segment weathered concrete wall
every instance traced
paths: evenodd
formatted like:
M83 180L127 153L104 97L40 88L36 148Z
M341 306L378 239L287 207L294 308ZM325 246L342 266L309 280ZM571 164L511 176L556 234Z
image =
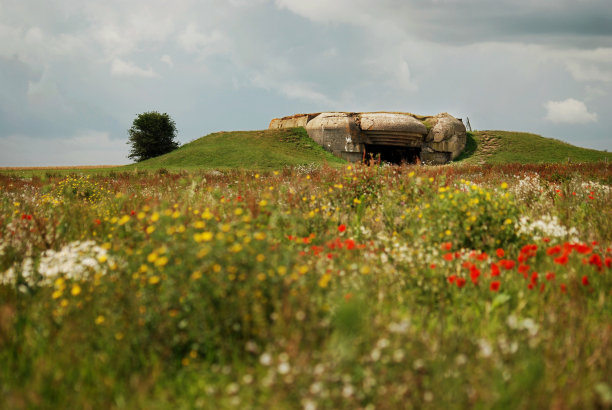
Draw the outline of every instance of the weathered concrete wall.
M286 128L304 126L310 137L329 151L350 161L358 161L362 159L367 146L394 146L420 150L421 160L428 163L445 163L457 157L465 148L466 138L466 131L462 122L446 113L433 116L417 117L407 113L391 113L387 112L361 113L328 112L326 113L300 114L272 120L269 128Z
M336 155L351 161L357 161L361 159L362 147L361 134L353 115L345 113L322 113L307 123L306 128L308 134L313 140L321 145L326 149Z
M434 151L451 153L451 160L459 156L465 148L466 140L466 130L464 124L459 120L446 113L442 113L429 118L426 121L431 127L425 139L425 146L430 148Z
M314 113L312 114L299 114L288 117L278 118L271 120L269 127L269 129L289 128L302 127L306 127L307 123L318 115L320 113Z
M357 120L363 136L362 141L368 144L418 147L422 146L424 137L427 133L427 128L422 122L409 115L389 113L362 113L357 115Z

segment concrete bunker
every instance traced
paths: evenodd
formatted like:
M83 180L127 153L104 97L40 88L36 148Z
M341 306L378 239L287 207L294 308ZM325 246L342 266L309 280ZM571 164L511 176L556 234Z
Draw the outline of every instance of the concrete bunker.
M300 114L271 120L269 128L288 128L301 126L305 127L310 137L333 154L352 162L358 162L376 155L383 161L394 163L414 163L418 161L434 164L443 164L457 157L465 149L466 132L462 122L446 113L430 116L418 116L407 113L378 112L366 113L327 112L323 113Z

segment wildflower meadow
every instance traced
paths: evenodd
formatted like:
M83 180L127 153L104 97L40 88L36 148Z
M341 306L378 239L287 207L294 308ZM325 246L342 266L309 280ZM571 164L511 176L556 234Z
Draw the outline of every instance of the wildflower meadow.
M283 168L276 171L137 171L63 175L46 172L28 178L0 173L0 408L169 408L380 409L403 408L611 408L612 393L612 164L444 166L439 167L364 165Z

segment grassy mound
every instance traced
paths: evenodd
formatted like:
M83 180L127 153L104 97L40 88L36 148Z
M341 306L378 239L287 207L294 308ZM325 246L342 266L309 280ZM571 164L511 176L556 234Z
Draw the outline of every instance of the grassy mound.
M211 134L193 141L168 154L122 168L155 169L159 168L202 169L250 169L257 170L276 169L284 167L311 164L319 165L324 163L335 164L341 164L345 161L332 155L308 137L305 128L299 128L251 131L219 132Z
M469 133L465 151L457 160L461 162L480 164L529 163L554 163L575 162L595 162L612 160L612 153L577 147L555 139L546 138L535 134L528 133L493 130L495 131L477 131L473 133Z

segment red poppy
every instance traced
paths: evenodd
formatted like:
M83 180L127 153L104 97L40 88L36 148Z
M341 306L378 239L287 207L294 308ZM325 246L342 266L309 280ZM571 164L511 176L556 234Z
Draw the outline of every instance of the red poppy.
M347 239L346 241L345 239L345 244L347 248L347 249L351 250L355 248L355 243L353 239Z
M452 243L450 242L444 242L446 243L442 243L441 246L442 249L448 251L452 248Z
M549 243L550 242L550 238L546 237L542 238L542 241L546 243Z
M133 209L130 213L131 216L134 216L136 213Z
M535 284L537 284L538 278L539 276L537 272L533 272L531 276L531 282Z
M346 225L342 224L338 226L338 231L340 232L344 232L346 229Z
M350 293L346 293L344 296L345 300L348 301L352 298L352 294Z
M583 276L581 281L584 286L588 286L589 285L589 281L587 276L585 275Z
M483 252L479 254L477 258L480 261L485 261L488 257L488 255L484 252Z
M312 245L311 248L312 251L315 256L317 256L322 252L324 248L322 246Z
M545 285L543 282L540 287L540 293L543 293L545 289Z
M101 224L101 220L99 219L95 219L95 221L94 221L96 225L100 225Z
M454 254L452 253L447 253L443 255L443 258L448 261L452 261L454 257Z
M597 268L601 270L603 265L602 259L601 258L599 254L593 254L589 259L588 263L597 267Z
M555 257L554 262L558 264L563 265L567 264L568 260L568 256L565 253L559 257L556 258Z
M606 257L604 261L605 264L607 268L611 268L612 266L612 258L610 257Z
M560 286L561 291L564 293L568 292L567 291L567 287L566 284L562 283Z
M492 263L491 266L491 276L495 277L500 275L500 270L499 266L495 263Z
M479 283L478 282L478 279L481 273L474 265L470 270L470 275L471 281L475 284Z
M538 248L536 244L530 244L523 246L520 252L526 254L531 254L538 250L536 249Z
M584 254L588 254L592 252L592 250L588 245L581 243L580 243L576 245L575 250L579 253Z
M435 263L431 263L430 266L431 269L435 269L436 268L436 264Z
M560 253L561 251L562 250L560 245L556 245L547 249L546 253L548 254L546 255L555 255Z
M496 251L496 253L498 257L499 258L503 258L505 255L505 251L503 249L499 248Z
M528 273L530 269L530 266L528 265L520 264L518 268L519 273L524 274Z
M499 290L500 286L500 281L492 281L490 285L490 290L496 292Z
M534 284L530 282L527 287L529 290L533 290L534 286Z
M450 284L454 283L457 277L455 276L457 275L450 275L447 279Z
M464 286L466 283L466 279L461 277L458 277L456 280L456 285L460 288L464 287Z
M555 278L555 273L551 272L547 272L545 276L548 281L554 280Z
M504 269L509 270L513 269L515 265L515 261L506 259L503 259L499 261L499 262Z

